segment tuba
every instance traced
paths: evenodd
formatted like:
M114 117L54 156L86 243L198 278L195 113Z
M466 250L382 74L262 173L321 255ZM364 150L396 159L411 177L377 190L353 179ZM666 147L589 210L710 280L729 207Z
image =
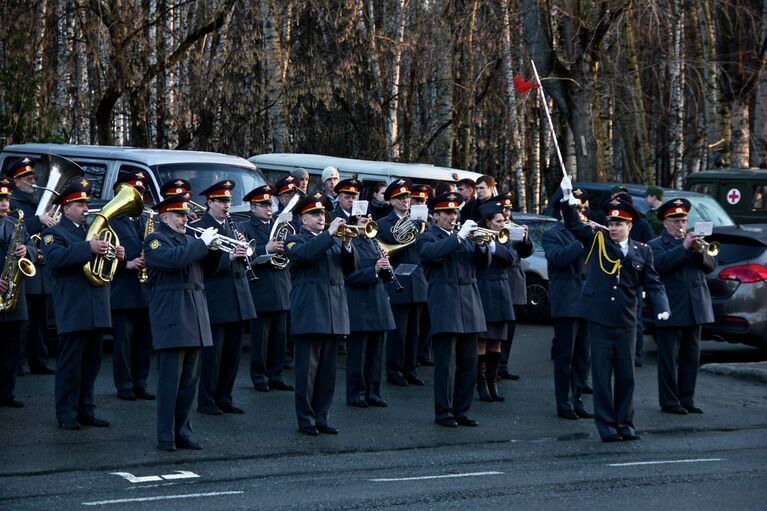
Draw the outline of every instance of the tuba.
M109 224L109 220L120 215L137 216L143 211L143 201L140 193L132 186L126 183L121 183L118 187L116 196L97 213L86 235L86 241L96 238L109 244L107 254L94 256L92 260L83 266L83 270L86 277L94 286L102 286L108 283L113 279L118 263L115 250L120 246L118 236Z
M5 313L13 311L16 307L21 289L22 277L33 277L36 273L36 269L34 265L28 258L22 257L17 257L15 254L16 250L22 241L23 227L23 221L24 215L22 210L18 209L18 217L8 249L4 266L0 279L4 280L8 282L8 288L5 293L0 294L0 312Z
M78 164L66 158L53 154L49 154L44 156L47 161L49 170L46 185L44 186L32 185L36 190L42 190L42 194L38 202L38 206L34 214L38 217L52 211L55 216L60 216L59 210L60 206L54 204L58 196L61 189L72 179L84 176L84 171Z

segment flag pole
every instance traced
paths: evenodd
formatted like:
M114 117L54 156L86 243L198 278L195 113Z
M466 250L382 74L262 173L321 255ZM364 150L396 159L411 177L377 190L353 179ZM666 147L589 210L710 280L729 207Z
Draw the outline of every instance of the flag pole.
M548 106L547 101L539 75L533 59L531 59L531 63L540 92L548 123L551 131L559 161L564 177L567 177L567 174L556 135L553 125Z

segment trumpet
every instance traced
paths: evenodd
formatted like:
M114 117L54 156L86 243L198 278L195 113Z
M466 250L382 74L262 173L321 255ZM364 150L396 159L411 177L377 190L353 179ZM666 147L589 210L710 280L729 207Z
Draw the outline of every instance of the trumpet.
M498 230L494 230L486 228L478 227L476 229L468 234L468 238L477 243L484 244L488 243L492 240L496 240L500 243L506 243L509 238L509 229L505 227ZM460 230L462 224L458 223L454 226L456 230Z
M247 242L242 241L218 234L210 248L214 250L221 250L228 253L233 254L237 248L245 248L247 257L251 257L256 251L256 240L251 240ZM199 238L199 235L203 233L205 229L198 228L193 226L187 225L186 228L198 234L195 238Z
M334 236L346 240L358 237L358 236L363 235L369 238L374 238L378 232L378 226L376 222L371 220L364 226L360 226L344 224L339 227Z

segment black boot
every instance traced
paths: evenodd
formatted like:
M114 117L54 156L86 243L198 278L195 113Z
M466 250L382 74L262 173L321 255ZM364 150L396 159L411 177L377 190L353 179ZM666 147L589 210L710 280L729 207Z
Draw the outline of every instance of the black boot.
M492 400L500 402L506 400L499 392L496 384L498 373L498 363L501 355L500 352L488 352L486 355L486 377L487 387Z
M489 393L485 375L486 355L478 355L477 384L477 389L480 401L490 402L494 401Z

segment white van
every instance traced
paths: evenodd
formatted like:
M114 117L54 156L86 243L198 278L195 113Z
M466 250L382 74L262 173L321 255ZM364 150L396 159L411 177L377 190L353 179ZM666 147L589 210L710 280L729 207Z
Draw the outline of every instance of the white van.
M454 183L461 179L468 178L475 180L482 175L474 172L419 163L400 163L354 159L312 154L271 153L252 156L248 158L266 177L269 182L273 184L280 179L299 167L306 169L310 176L309 193L322 190L321 175L324 168L330 166L335 167L339 172L342 180L354 176L363 183L362 198L370 199L373 185L378 182L388 183L398 178L405 178L416 184L426 184L432 186L439 182Z

